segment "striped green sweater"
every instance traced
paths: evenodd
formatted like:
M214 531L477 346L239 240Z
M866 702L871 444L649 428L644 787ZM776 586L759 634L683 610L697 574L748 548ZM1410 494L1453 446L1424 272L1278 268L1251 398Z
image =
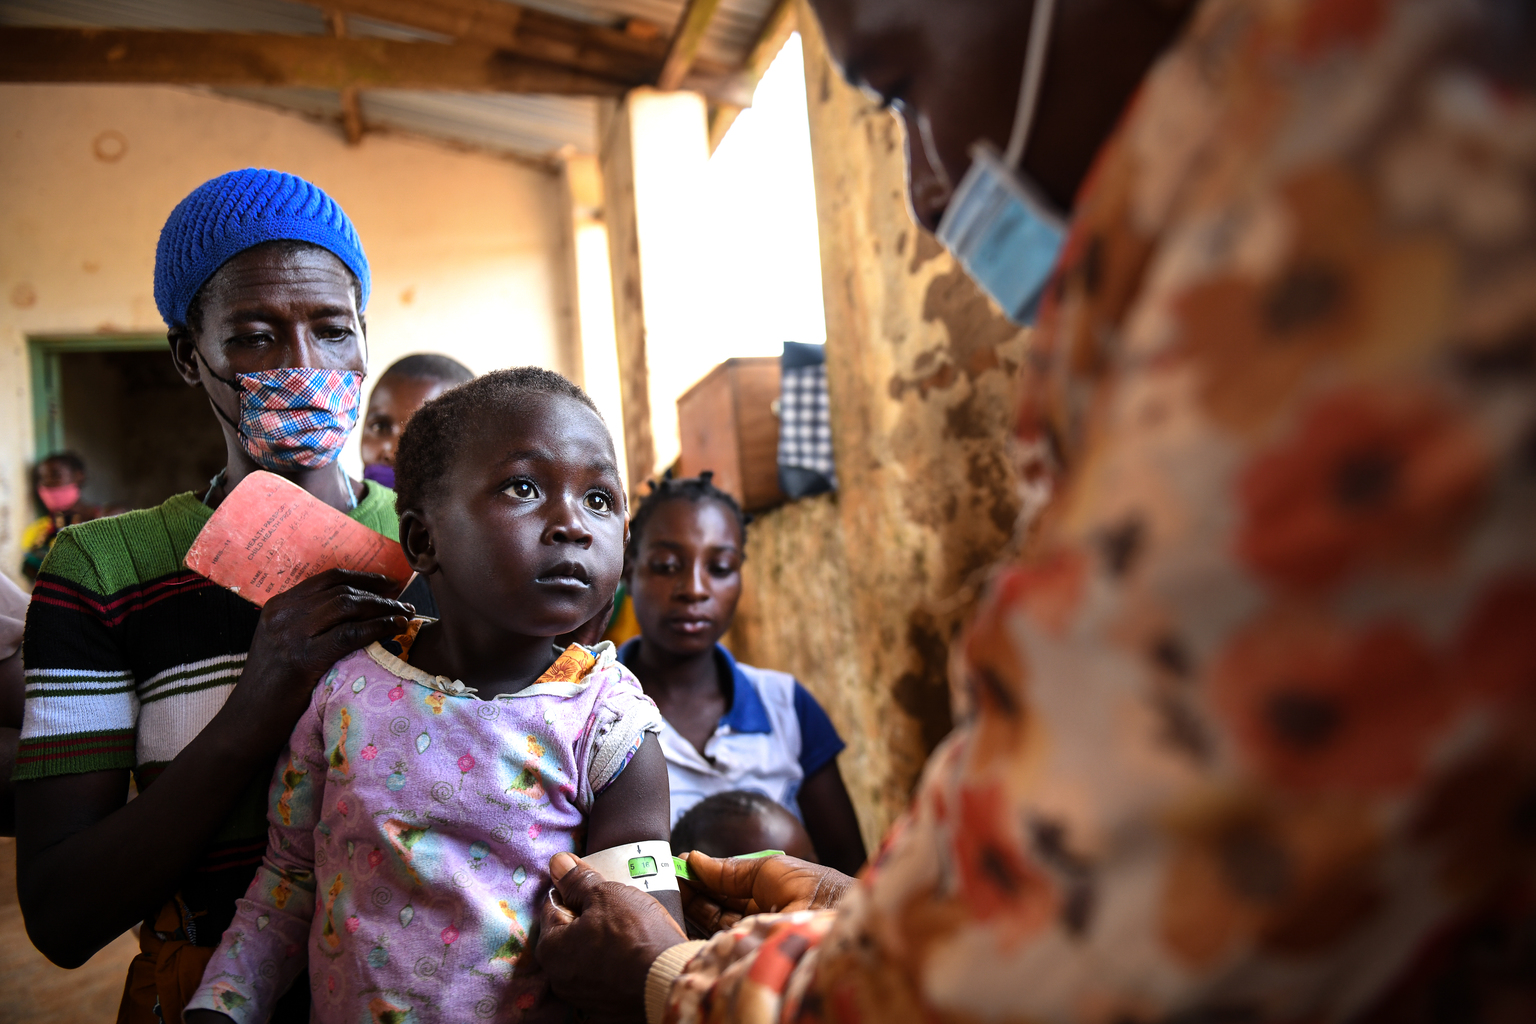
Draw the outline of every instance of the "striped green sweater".
M23 653L26 682L25 718L13 775L18 781L101 770L132 769L142 792L219 711L242 671L259 617L259 608L184 568L183 557L212 512L193 494L186 492L158 506L68 528L60 533L43 565L29 605ZM211 848L185 881L181 895L196 919L194 943L216 945L263 852L266 838L265 799L268 777L262 772L225 823ZM351 517L388 536L398 536L393 491L371 483Z

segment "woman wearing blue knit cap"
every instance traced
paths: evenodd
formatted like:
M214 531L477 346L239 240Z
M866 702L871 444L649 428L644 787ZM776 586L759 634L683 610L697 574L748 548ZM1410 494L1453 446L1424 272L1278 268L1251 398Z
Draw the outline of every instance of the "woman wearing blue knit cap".
M155 295L177 368L189 385L203 389L225 433L229 461L204 494L179 494L157 507L65 529L42 566L29 613L24 652L29 690L16 770L19 895L30 938L55 963L72 968L141 920L141 953L132 963L118 1019L123 1024L176 1024L266 845L265 792L270 768L323 671L348 653L403 630L414 608L387 597L383 578L334 570L304 582L260 609L182 567L192 540L229 490L258 468L283 475L328 504L392 538L398 533L391 490L349 480L336 459L356 420L365 365L363 312L369 293L369 266L351 221L332 199L308 181L277 171L249 169L223 175L197 188L171 212L156 250ZM307 1020L308 985L296 984L273 1020ZM130 769L140 795L127 800Z

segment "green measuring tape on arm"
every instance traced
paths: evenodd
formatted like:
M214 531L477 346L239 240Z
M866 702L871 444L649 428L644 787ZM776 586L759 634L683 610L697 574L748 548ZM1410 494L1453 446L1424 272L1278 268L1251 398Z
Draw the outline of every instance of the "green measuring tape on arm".
M689 873L686 861L682 858L674 856L673 861L676 878L693 881L693 876ZM785 854L783 850L764 850L748 854L740 855L731 859L758 859Z

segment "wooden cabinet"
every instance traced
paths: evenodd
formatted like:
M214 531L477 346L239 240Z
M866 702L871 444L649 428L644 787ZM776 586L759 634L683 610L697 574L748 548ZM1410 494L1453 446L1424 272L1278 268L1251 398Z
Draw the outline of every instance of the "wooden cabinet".
M713 470L715 485L736 497L746 511L759 511L782 503L786 499L779 487L777 464L779 425L776 411L780 390L780 362L777 357L732 358L721 363L677 400L681 444L680 471L685 476L694 476L705 470Z

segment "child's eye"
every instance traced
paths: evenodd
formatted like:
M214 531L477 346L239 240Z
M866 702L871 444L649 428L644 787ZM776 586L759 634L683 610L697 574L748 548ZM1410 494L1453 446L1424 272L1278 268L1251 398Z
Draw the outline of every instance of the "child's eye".
M731 575L736 571L736 567L732 564L728 563L716 563L709 568L712 575L723 578Z
M658 575L666 575L676 570L678 564L673 561L654 561L650 562L648 567L651 572Z
M612 497L605 492L597 491L589 494L586 500L589 508L602 513L612 512L614 505Z
M515 480L504 489L504 493L523 499L534 498L537 494L537 489L529 480Z

